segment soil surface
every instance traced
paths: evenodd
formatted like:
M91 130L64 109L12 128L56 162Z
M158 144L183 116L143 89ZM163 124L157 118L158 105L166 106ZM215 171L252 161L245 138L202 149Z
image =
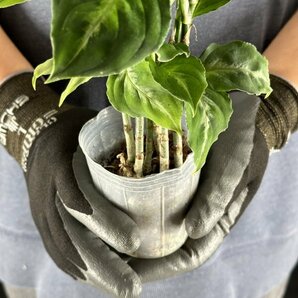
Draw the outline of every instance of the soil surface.
M105 169L113 173L121 176L132 177L136 177L136 176L133 170L133 165L127 163L126 145L124 141L114 154L110 155L113 156L108 160L102 161L101 164ZM159 160L159 155L155 145L154 147L152 158L152 170L143 176L147 176L153 174L159 173L159 167L160 169ZM169 135L169 145L170 165L170 169L175 168L174 163L174 157L175 147L173 144L173 138L171 132ZM185 161L189 153L191 153L191 150L188 145L185 138L183 138L183 161Z

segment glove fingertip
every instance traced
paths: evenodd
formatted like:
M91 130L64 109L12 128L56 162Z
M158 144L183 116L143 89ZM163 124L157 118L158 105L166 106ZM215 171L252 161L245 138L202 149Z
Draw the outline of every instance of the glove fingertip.
M205 225L201 222L195 219L191 218L186 218L185 225L188 236L193 239L196 239L204 237L208 232L209 231L206 231Z
M125 254L131 255L131 254L135 253L140 246L141 245L141 241L139 238L133 239L134 238L127 239L129 238L124 239L120 239L118 238L115 244L111 242L109 244L119 252Z
M125 285L124 286L119 296L122 297L139 297L142 291L142 284L140 278L137 276L132 277L134 278L128 277L130 278L126 278L124 277L123 281Z
M140 247L141 243L141 237L140 232L138 226L134 224L134 225L131 226L129 234L125 237L124 238L126 248L129 253L133 253L134 252Z
M142 293L142 289L141 285L133 285L132 289L128 289L123 292L123 294L120 294L120 297L131 297L135 298L140 297L141 291Z
M115 297L128 298L135 298L140 297L140 295L142 291L142 283L138 275L135 273L129 272L131 273L127 273L121 274L121 280L115 280L113 284L112 283L104 285L103 285L101 280L95 281L97 280L93 280L93 286L94 286L100 289L104 289L107 293L111 294Z
M127 239L125 244L124 246L126 253L133 253L139 248L141 244L141 240L139 236L134 236L134 234L131 238Z
M106 223L102 225L102 229L98 230L98 229L94 230L90 227L93 232L100 238L107 243L116 250L121 253L127 254L131 254L135 252L139 248L141 244L141 239L140 235L139 230L135 223L125 225L125 224L120 227L116 225L113 221L110 225Z

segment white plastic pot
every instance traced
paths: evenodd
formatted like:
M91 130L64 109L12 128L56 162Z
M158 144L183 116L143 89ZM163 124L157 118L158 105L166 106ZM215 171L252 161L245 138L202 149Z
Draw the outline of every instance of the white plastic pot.
M157 258L170 254L180 248L184 243L187 238L184 221L186 210L198 185L199 173L194 173L194 169L193 154L190 154L183 165L179 168L148 176L140 179L123 177L112 173L105 169L100 163L118 153L117 150L124 141L124 137L121 114L113 109L112 107L108 107L100 112L96 117L85 124L80 133L79 138L79 143L86 158L91 175L95 185L100 192L108 199L125 212L138 224L141 235L141 244L139 248L133 255L134 257L147 258Z

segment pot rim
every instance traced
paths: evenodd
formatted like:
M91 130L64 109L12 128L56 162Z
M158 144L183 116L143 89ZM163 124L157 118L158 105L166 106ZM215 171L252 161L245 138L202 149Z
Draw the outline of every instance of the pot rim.
M91 163L92 168L94 167L99 172L103 174L105 178L113 181L118 184L127 184L133 187L144 187L152 184L156 185L165 183L169 181L174 181L178 178L187 177L187 173L191 173L192 176L200 172L199 171L195 172L195 169L193 152L189 153L185 161L181 167L167 170L163 172L151 174L144 177L139 178L131 177L126 177L119 175L113 173L109 171L96 161L88 154L88 150L83 146L84 140L83 141L85 130L91 126L97 126L97 121L102 121L110 115L108 114L116 112L121 114L111 106L110 106L102 110L101 110L95 118L89 120L82 128L79 134L79 144L82 151L86 158L88 163Z

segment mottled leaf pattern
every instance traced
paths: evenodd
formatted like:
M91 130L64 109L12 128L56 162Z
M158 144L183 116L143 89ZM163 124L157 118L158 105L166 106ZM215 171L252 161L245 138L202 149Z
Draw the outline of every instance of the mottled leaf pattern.
M226 93L217 92L211 89L207 88L202 98L199 103L196 115L193 117L190 109L188 106L186 110L188 133L188 142L190 147L194 153L194 159L197 171L204 165L208 153L212 145L218 138L219 134L227 128L232 112L232 104L229 95Z
M168 62L164 63L150 63L151 70L155 80L172 94L182 101L186 102L190 107L194 116L198 106L198 104L207 86L207 82L205 76L205 70L203 65L199 58L193 56L187 57L183 55L182 56L178 56L174 59Z
M270 83L268 68L268 60L257 51L256 47L249 43L240 41L234 41L223 45L215 44L211 44L203 53L201 57L200 57L205 67L207 80L212 89L219 91L225 91L240 90L252 95L257 95L266 94L268 97L272 91Z
M110 74L118 73L130 66L135 64L158 49L163 44L169 28L170 22L170 0L164 0L88 0L84 1L78 0L53 0L52 40L54 63L54 68L49 81L53 81L65 78L76 77L106 76Z

